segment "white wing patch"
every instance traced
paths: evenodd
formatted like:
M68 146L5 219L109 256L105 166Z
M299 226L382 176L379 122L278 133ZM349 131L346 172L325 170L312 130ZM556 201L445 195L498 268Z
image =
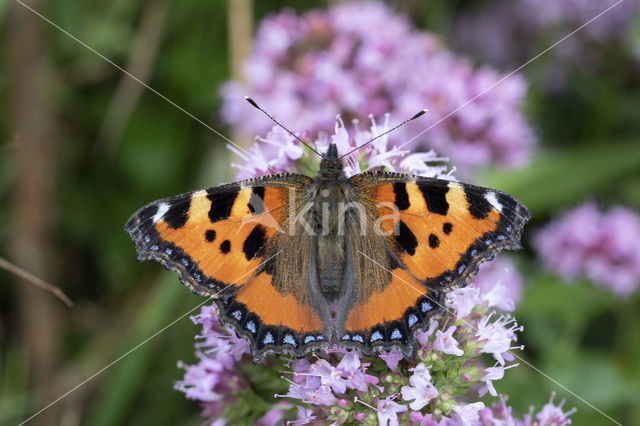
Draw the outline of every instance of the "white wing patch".
M491 204L498 212L502 212L503 205L498 201L495 192L489 191L484 196L485 200Z
M158 223L159 221L163 219L164 215L166 214L170 207L169 204L165 203L161 203L158 205L158 209L156 213L153 217L152 219L154 224Z

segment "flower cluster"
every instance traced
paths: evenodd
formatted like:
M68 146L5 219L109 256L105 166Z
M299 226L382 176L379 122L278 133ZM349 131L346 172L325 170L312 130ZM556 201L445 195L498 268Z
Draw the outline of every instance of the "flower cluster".
M201 401L206 407L204 415L215 419L219 417L225 407L234 403L234 391L240 389L243 384L235 367L236 362L240 361L245 353L249 353L249 346L246 341L229 332L220 325L213 306L204 306L199 315L192 317L193 323L202 325L202 335L196 337L200 339L196 344L196 354L199 359L199 364L187 366L179 362L179 366L185 369L185 374L183 380L176 383L174 388L185 393L187 398Z
M634 56L633 47L629 49L625 47L629 34L640 11L640 3L636 2L609 0L601 2L586 0L553 1L525 0L496 0L485 5L475 14L467 14L459 18L454 31L455 44L463 50L467 51L480 59L501 67L515 68L527 61L544 49L585 24L615 4L619 3L554 48L548 55L549 60L544 82L548 89L560 89L566 81L568 72L572 64L584 69L596 68L606 62L603 50L616 46L630 57Z
M454 315L451 319L431 322L428 330L417 335L419 347L415 359L407 360L396 350L363 361L358 353L334 349L316 359L285 360L291 377L282 377L289 385L287 393L282 395L289 403L275 403L261 418L264 424L275 424L295 405L297 417L294 423L304 424L315 421L332 421L336 423L376 421L382 424L398 424L399 420L427 424L468 424L481 418L498 417L507 410L489 409L481 402L463 402L459 397L498 395L493 382L502 378L505 370L514 367L512 352L517 332L523 330L509 314L498 314L491 308L514 305L503 286L499 283L485 292L473 286L452 291L447 300L446 308ZM191 319L204 328L197 346L199 364L182 367L186 370L183 380L176 383L175 388L203 403L203 415L218 422L231 414L227 411L237 403L238 391L248 387L247 378L240 375L242 356L250 354L247 343L219 325L214 307L203 307L200 314ZM480 359L484 353L492 355L495 361L493 366L485 368Z
M498 286L486 293L474 288L453 290L446 305L455 315L449 324L441 324L434 320L428 330L417 336L420 348L415 359L407 360L396 350L365 360L356 352L333 350L316 359L285 360L287 393L279 395L282 399L266 408L256 424L273 425L287 417L296 418L287 424L307 424L330 421L334 424L359 423L440 425L505 424L528 426L535 425L564 425L570 423L569 416L576 410L562 411L563 401L555 405L552 397L539 413L534 414L532 409L522 420L515 416L502 395L498 395L493 382L502 378L506 370L517 365L512 363L512 343L516 341L516 332L522 329L510 315L501 315L495 319L496 313L488 308L514 302L495 297L503 293ZM249 355L248 345L233 333L220 327L212 307L203 307L200 314L192 318L194 322L203 326L202 341L197 344L199 364L185 367L184 379L176 383L175 389L185 392L188 398L199 400L203 407L202 415L208 417L213 425L233 424L233 419L242 419L247 412L240 407L248 401L237 391L257 386L261 379L260 375L239 374L250 361L247 356L241 363L242 355ZM471 402L467 400L487 394L500 397L490 408L480 401ZM492 367L484 367L480 358L483 353L491 354L496 361Z
M493 396L498 395L493 382L501 379L507 369L514 367L512 350L522 348L514 345L517 339L516 332L523 330L509 314L497 314L492 308L498 305L514 303L497 296L506 294L497 286L486 294L474 287L453 290L448 296L446 308L453 316L438 321L433 319L427 330L416 335L419 346L413 359L405 360L400 352L394 351L364 360L357 353L334 350L314 360L304 359L292 361L289 391L282 396L299 402L297 422L327 421L339 424L358 422L386 424L477 424L485 407L483 401L469 402L488 393ZM482 354L491 354L495 364L486 368L482 362Z
M594 202L588 202L569 211L539 231L534 237L533 242L539 256L545 266L551 269L568 281L583 276L621 296L628 295L640 286L640 215L626 208L619 206L613 207L605 213L601 213Z
M351 131L346 127L342 119L338 117L332 136L321 132L312 144L319 153L325 154L330 144L335 143L340 154L344 155L375 137L381 136L364 147L344 157L344 172L347 177L369 170L400 171L423 176L454 180L451 174L446 172L447 168L444 164L449 159L440 157L432 150L425 152L412 153L389 142L389 135L379 136L389 130L389 115L386 114L383 125L378 125L373 117L370 117L371 124L368 129L362 129L358 120L354 120ZM256 142L246 151L241 151L231 145L227 147L242 159L243 163L232 163L238 170L237 178L242 179L281 172L295 172L311 174L317 173L320 157L316 154L305 150L293 136L279 126L273 126L266 137L258 137Z
M532 406L529 412L522 420L515 418L510 407L506 403L505 398L501 395L498 402L493 403L491 407L486 407L479 412L480 424L484 426L495 425L536 426L563 426L572 423L569 417L577 411L575 407L567 411L563 411L564 399L557 405L554 403L555 395L553 392L548 402L538 413L534 413L534 409Z
M338 113L348 122L355 118L364 119L370 114L378 116L390 111L396 121L408 118L426 107L430 111L423 117L398 130L398 134L412 149L419 145L416 135L429 128L420 144L452 157L456 164L476 166L482 165L517 166L526 162L535 138L521 111L526 84L521 76L515 75L500 82L503 76L489 67L474 68L466 59L455 55L445 48L434 35L412 29L407 19L392 13L383 3L372 2L356 3L350 2L332 7L328 11L316 10L297 17L291 10L267 17L258 29L251 54L245 64L245 84L229 82L220 90L223 98L222 118L247 137L266 132L272 126L267 118L251 109L243 98L249 94L285 124L308 130L312 138L320 131L330 131Z

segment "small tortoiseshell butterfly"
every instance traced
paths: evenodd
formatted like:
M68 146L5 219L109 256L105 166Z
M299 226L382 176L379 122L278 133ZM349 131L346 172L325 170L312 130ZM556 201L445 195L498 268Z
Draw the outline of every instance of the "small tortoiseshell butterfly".
M523 226L530 217L528 209L511 195L496 190L450 181L390 172L370 171L347 178L335 144L331 143L315 178L293 173L281 173L218 186L152 202L134 213L124 227L135 244L139 261L151 259L178 273L181 281L196 294L212 298L217 306L219 320L249 342L254 361L258 362L267 354L292 354L299 357L310 351L336 345L346 349L356 349L367 355L379 350L399 349L408 357L412 355L416 333L426 328L431 318L442 315L446 292L469 283L481 264L503 249L519 249Z

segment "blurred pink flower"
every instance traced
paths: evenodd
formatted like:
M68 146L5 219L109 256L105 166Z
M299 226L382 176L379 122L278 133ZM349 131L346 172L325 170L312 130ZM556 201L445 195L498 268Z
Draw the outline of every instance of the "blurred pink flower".
M600 212L595 203L590 202L581 205L563 214L540 230L533 238L533 244L542 263L565 279L570 281L582 276L620 296L626 296L640 287L640 216L633 211L621 206L612 207L605 213Z
M556 46L541 59L546 65L541 73L540 66L534 70L538 75L534 77L552 92L561 89L567 84L570 69L593 70L606 63L605 50L621 52L633 61L634 57L633 47L627 40L640 11L640 2L609 0L602 1L582 0L551 1L545 0L494 0L473 11L459 17L454 27L452 39L456 47L496 66L509 70L518 67L568 34L582 26L616 3L617 5Z
M378 356L385 362L387 366L390 370L395 371L397 368L399 361L403 359L402 353L398 350L392 350L388 352L381 351Z
M477 403L463 404L459 405L453 408L456 414L453 417L454 422L452 423L462 426L471 426L476 425L479 418L479 411L485 407L483 402L475 402Z
M552 393L548 403L544 406L540 412L534 415L532 414L533 408L531 411L524 419L523 426L550 425L559 426L563 426L567 424L571 424L570 415L577 411L575 407L565 413L562 408L565 402L564 398L558 405L554 405L555 393Z
M397 131L400 140L411 140L409 147L426 146L452 158L455 164L477 166L492 164L502 166L518 166L526 163L535 138L520 109L528 86L520 75L514 75L496 85L503 76L489 67L474 68L469 61L452 53L432 34L412 29L406 17L394 14L381 2L350 2L331 7L328 11L316 10L297 16L289 10L269 16L262 21L255 38L252 52L245 64L244 72L246 84L232 81L223 85L220 92L223 99L222 118L247 137L266 132L272 125L267 118L253 110L244 100L244 95L250 95L286 125L298 129L306 129L314 139L319 131L330 131L338 113L348 122L355 118L366 120L369 115L380 116L388 111L394 115L391 126L425 108L430 110L424 117ZM468 101L472 101L449 117L445 117ZM412 138L427 128L431 129L416 139Z
M492 298L491 305L506 311L514 311L516 303L520 300L522 293L522 278L514 264L508 256L499 256L492 261L483 263L480 267L478 273L472 280L470 286L480 289L486 298Z
M200 314L192 317L192 322L202 325L202 335L197 337L201 340L196 343L197 355L199 362L195 365L187 365L179 363L180 367L185 369L183 380L176 382L174 388L185 393L186 397L204 402L203 416L215 419L219 418L225 406L233 403L234 399L233 392L242 386L241 381L235 369L235 363L241 359L245 353L249 353L249 346L247 342L222 327L218 321L215 310L212 306L203 306Z
M544 406L540 412L534 414L534 407L531 407L529 413L521 420L514 416L512 408L507 405L504 397L500 396L499 401L494 403L491 407L482 408L479 412L479 420L481 425L530 426L562 426L573 423L569 417L577 410L574 408L563 413L562 407L566 401L562 400L558 405L554 404L555 393L552 393L549 402Z

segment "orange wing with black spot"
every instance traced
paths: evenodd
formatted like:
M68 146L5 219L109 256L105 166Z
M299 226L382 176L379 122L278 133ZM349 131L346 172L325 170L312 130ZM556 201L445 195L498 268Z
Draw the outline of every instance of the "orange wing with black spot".
M349 181L361 198L374 200L378 226L387 238L394 261L390 262L389 281L377 291L369 291L367 299L354 301L345 321L343 346L358 348L368 353L373 349L400 348L407 354L412 352L415 333L426 328L430 318L442 314L445 294L453 288L465 286L477 272L480 264L493 258L502 249L519 249L524 224L530 217L530 212L523 204L511 195L495 190L456 182L388 172L368 172L352 177ZM370 267L382 267L372 260Z
M153 202L134 213L125 225L125 229L133 240L140 260L155 260L179 274L180 280L195 293L213 298L217 304L220 321L250 341L254 358L258 360L270 352L299 354L323 345L321 320L310 304L301 303L294 295L279 292L272 281L272 260L279 254L275 250L288 211L290 197L308 186L312 179L298 174L278 174L215 187ZM302 277L298 294L306 292Z

